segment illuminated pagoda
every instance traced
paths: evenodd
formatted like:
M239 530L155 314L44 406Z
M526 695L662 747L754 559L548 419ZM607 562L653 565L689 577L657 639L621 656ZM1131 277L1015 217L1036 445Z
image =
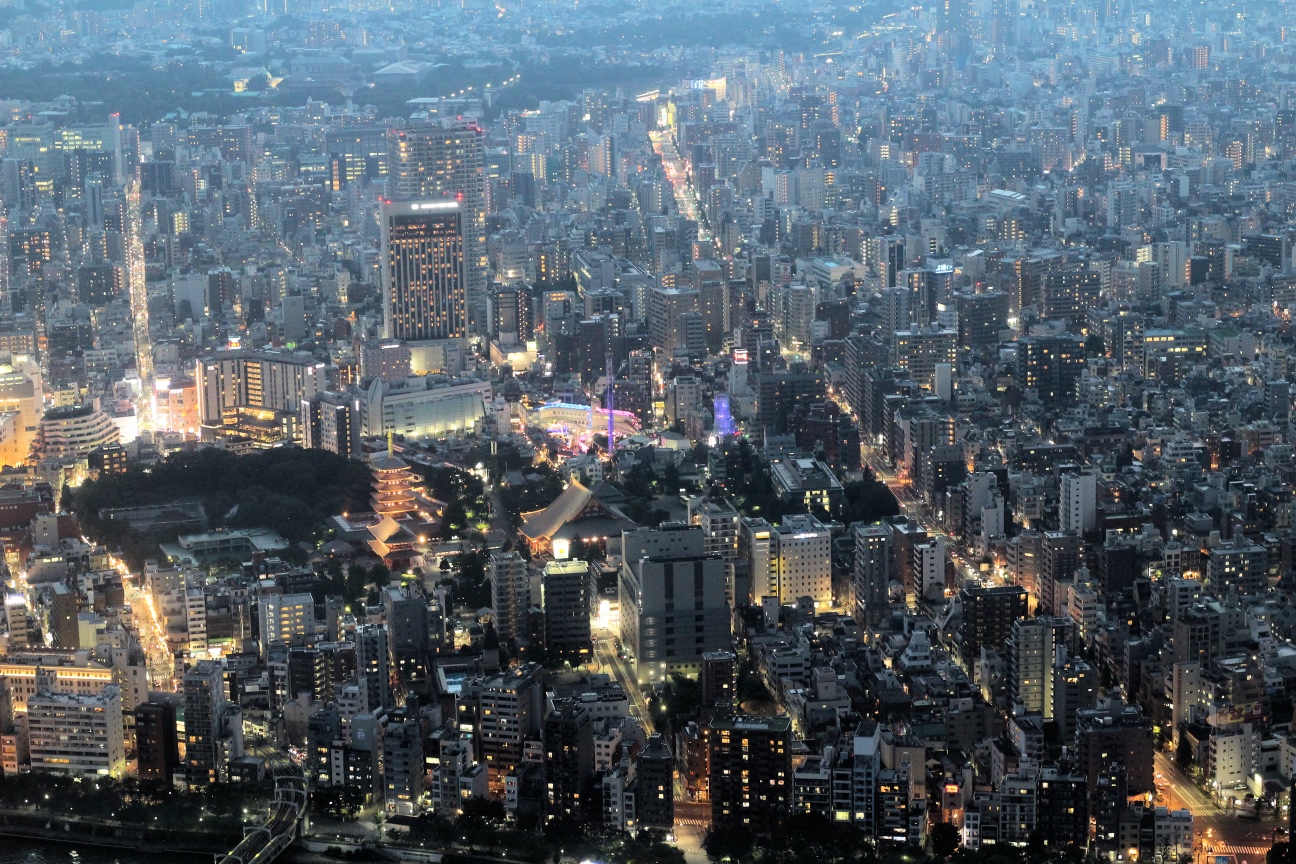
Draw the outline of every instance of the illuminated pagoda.
M374 479L370 497L371 512L363 513L343 513L329 517L338 541L343 541L355 548L366 548L394 571L410 566L420 554L420 549L435 529L435 516L441 513L444 505L427 496L417 475L405 460L396 455L390 434L387 448L370 456L368 461Z
M389 517L399 520L417 509L415 488L416 478L406 462L394 453L390 434L387 451L376 453L370 460L370 466L374 476L373 491L370 499L373 512L381 517Z

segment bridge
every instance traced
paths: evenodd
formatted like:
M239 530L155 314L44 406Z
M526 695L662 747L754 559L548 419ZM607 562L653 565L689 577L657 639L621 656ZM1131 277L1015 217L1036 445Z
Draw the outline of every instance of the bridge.
M281 758L274 761L272 768L275 786L275 797L270 807L270 816L263 824L247 831L243 839L234 849L219 860L221 864L270 864L295 840L297 826L305 814L308 797L308 783L301 769L283 754L278 754Z

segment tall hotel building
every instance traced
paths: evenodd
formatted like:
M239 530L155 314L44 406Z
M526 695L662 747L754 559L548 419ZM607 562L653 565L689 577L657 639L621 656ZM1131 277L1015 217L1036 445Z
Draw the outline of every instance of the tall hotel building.
M484 131L474 120L445 119L438 121L423 122L388 132L389 189L394 200L402 202L453 200L460 203L463 241L463 286L468 324L472 333L483 334L487 331L487 284L488 262L486 243L487 182L484 167Z
M453 339L467 337L463 208L458 201L385 202L381 210L382 282L385 299L384 331L387 337L412 342Z

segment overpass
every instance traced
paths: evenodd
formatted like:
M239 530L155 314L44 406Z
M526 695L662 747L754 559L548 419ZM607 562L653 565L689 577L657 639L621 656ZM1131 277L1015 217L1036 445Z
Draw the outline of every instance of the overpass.
M307 781L301 768L281 754L272 766L275 788L275 797L270 806L270 816L264 823L247 831L241 842L230 852L218 860L221 864L268 864L276 859L296 838L298 824L305 814L308 797Z

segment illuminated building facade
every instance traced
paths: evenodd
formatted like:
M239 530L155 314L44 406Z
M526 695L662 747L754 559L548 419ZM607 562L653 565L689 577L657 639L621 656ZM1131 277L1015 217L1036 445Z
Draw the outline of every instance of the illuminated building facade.
M454 201L384 202L381 211L382 283L385 301L384 333L387 337L409 341L458 339L467 336L464 226L461 205Z
M395 199L406 202L431 199L452 199L460 203L462 223L463 284L470 327L474 333L483 333L486 327L486 291L488 266L485 225L487 184L484 168L485 132L474 119L448 119L391 131L388 136L388 182Z

